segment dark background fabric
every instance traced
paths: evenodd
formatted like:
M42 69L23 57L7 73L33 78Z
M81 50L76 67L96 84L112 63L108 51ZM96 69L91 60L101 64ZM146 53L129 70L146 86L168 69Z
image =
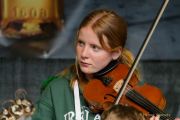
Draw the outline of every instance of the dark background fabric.
M28 97L35 102L38 100L40 93L40 86L43 80L47 79L50 76L54 75L60 71L74 62L74 46L75 32L79 24L83 18L89 12L95 9L103 8L107 8L116 11L119 15L123 16L128 23L128 38L126 47L132 51L136 55L150 27L163 0L113 0L64 0L64 8L63 12L64 26L63 30L59 33L52 46L49 51L40 51L40 53L33 53L37 50L32 51L24 46L24 50L17 50L27 55L32 55L33 57L26 58L18 54L12 55L13 50L5 43L1 33L0 34L0 103L7 100L14 98L14 94L17 89L22 88L26 89L28 93ZM169 113L180 117L180 55L180 43L179 39L180 35L179 33L180 29L180 0L170 0L170 1L151 39L143 55L140 63L142 70L142 79L147 82L160 88L164 94L167 100L167 106L165 110Z
M56 74L65 68L74 63L74 59L35 59L13 58L1 58L0 61L0 101L4 101L9 99L13 99L15 91L20 88L26 89L28 93L28 97L35 102L37 101L40 95L40 86L43 80L44 80L51 76ZM171 114L175 115L179 115L180 107L180 73L180 62L178 61L141 61L140 64L142 79L144 81L148 83L156 86L161 89L165 96L167 101L167 105L165 111L166 111Z

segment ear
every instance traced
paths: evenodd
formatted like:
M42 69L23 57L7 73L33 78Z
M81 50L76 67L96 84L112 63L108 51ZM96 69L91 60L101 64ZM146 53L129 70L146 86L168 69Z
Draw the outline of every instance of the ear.
M121 55L122 51L122 48L118 48L115 50L113 50L111 54L112 54L112 59L114 60L118 59Z

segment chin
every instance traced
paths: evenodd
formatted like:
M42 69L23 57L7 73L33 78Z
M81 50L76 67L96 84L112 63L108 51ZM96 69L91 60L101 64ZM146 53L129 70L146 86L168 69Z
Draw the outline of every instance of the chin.
M82 70L83 73L87 74L91 74L96 73L88 70Z
M86 74L92 74L96 72L89 68L81 68L81 71Z

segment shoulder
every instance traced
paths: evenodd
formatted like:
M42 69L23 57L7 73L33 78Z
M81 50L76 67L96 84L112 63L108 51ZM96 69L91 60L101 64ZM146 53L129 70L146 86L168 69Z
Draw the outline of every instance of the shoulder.
M69 86L70 82L70 81L74 75L74 74L70 67L65 69L64 70L57 74L53 76L48 77L47 79L42 82L41 87L41 93L48 87L55 87L60 85L61 86L65 86L63 85L68 84Z

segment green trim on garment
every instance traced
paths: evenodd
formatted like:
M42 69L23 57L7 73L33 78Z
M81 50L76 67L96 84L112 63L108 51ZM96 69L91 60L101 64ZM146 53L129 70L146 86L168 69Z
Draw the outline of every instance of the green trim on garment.
M48 79L44 80L41 85L40 89L40 93L42 93L51 81L52 81L57 78L59 77L57 76L49 76Z

